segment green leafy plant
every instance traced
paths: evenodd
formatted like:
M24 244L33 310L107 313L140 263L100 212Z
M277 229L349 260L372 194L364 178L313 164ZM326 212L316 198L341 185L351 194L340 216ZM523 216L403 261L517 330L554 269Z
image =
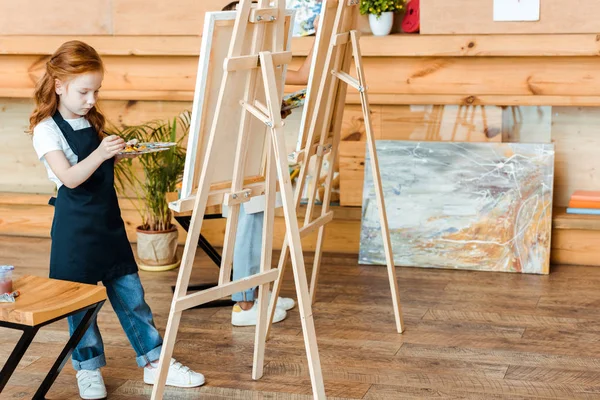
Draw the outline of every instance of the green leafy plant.
M172 120L164 121L156 120L140 125L118 128L110 125L106 130L107 134L120 136L126 141L136 139L140 142L174 142L178 144L165 151L144 154L132 159L124 159L115 165L115 186L119 194L125 194L129 190L134 192L135 196L132 202L142 218L141 229L151 231L164 231L173 228L172 214L168 206L167 193L176 191L177 184L182 180L185 163L185 150L182 145L189 131L191 113L185 110L182 114Z
M360 15L370 14L374 14L379 18L383 12L392 12L399 11L403 10L407 1L405 0L361 0L360 5Z

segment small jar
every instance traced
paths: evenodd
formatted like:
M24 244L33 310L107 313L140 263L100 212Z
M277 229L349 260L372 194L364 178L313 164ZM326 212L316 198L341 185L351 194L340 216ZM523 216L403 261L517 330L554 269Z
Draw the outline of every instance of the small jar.
M15 267L7 265L2 265L0 268L0 294L8 293L12 293L12 274Z

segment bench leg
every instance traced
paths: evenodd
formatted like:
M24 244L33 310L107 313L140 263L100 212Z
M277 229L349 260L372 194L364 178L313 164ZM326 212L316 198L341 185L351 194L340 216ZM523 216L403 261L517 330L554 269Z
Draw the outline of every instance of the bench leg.
M39 328L35 327L18 327L24 331L19 341L13 350L6 363L0 372L0 393L2 392L8 381L14 372L19 363L35 336Z
M34 400L43 400L64 366L67 362L73 351L82 338L105 301L97 303L94 307L88 309L85 315L77 327L44 380L33 397Z

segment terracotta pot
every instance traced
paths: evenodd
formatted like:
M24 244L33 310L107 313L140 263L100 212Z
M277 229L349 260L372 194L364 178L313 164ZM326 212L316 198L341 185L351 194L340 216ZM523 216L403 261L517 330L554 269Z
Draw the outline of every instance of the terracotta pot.
M178 231L175 225L172 229L164 231L151 231L143 230L137 227L137 247L138 265L141 270L150 271L165 271L177 268L179 261L177 258Z

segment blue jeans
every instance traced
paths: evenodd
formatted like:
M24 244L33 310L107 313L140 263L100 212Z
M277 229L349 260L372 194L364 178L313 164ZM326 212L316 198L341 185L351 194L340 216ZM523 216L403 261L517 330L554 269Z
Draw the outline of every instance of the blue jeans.
M144 298L144 291L138 273L134 273L111 280L102 282L106 288L108 297L119 320L129 340L137 355L136 360L138 366L142 367L159 359L163 340L154 324L152 313ZM72 354L72 362L75 370L92 370L106 365L103 342L98 327L96 319L95 318ZM68 317L69 329L71 336L86 312L84 312Z
M255 274L259 272L260 268L262 244L262 236L264 213L260 212L252 214L246 214L241 204L233 258L233 280L235 281ZM232 294L232 300L237 302L242 301L254 301L255 297L254 293L255 287L242 292Z

